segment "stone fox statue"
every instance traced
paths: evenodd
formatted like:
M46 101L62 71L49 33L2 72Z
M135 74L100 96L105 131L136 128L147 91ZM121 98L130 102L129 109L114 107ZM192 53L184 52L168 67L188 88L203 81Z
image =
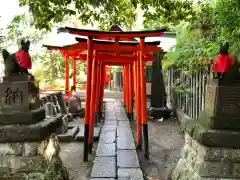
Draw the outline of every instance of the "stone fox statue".
M13 74L22 74L24 73L29 74L28 69L31 69L32 67L31 57L30 57L29 53L30 41L26 41L22 39L20 45L19 51L13 54L10 54L7 50L3 49L2 53L4 61L5 69L5 76L9 76Z

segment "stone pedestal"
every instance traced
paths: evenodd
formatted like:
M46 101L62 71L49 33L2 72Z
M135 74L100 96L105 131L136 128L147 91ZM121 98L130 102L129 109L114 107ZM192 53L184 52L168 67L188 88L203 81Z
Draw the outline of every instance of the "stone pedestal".
M57 137L55 134L57 130L62 126L62 116L58 115L48 118L45 117L45 108L40 106L39 91L34 81L30 80L27 75L15 76L4 77L4 82L0 84L0 164L0 179L7 180L49 180L68 180L68 174L61 161L59 156L60 148Z
M205 108L199 116L197 120L186 121L183 125L183 129L185 133L185 144L182 150L182 156L172 174L172 180L224 180L222 179L231 180L240 179L240 104L240 82L238 78L240 74L239 65L235 65L229 73L224 74L223 79L212 79L207 87L207 92L206 97Z

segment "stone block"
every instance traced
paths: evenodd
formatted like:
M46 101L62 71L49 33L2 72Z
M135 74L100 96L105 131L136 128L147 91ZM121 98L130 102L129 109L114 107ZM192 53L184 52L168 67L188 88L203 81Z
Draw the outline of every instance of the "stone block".
M77 134L79 131L79 126L74 126L70 128L69 127L67 133L59 135L58 136L59 141L64 142L68 142L74 140L74 138Z
M207 86L206 107L203 113L201 114L200 119L204 125L205 127L213 129L232 129L239 130L240 128L240 109L239 105L240 91L240 87L238 86L220 86L217 84L212 85L212 84Z
M80 125L79 127L79 131L76 135L74 140L79 141L85 140L84 139L84 125ZM100 132L100 127L94 127L94 135L93 139L96 140L100 139L99 138Z
M19 172L26 172L37 171L44 172L47 166L47 163L44 157L42 156L35 156L31 157L23 156L14 156L12 157L8 157L8 158L10 165L11 171L12 173Z
M45 109L46 108L42 108L44 107L29 111L19 111L5 112L1 112L0 115L0 125L4 125L21 124L27 125L29 124L33 124L38 122L44 119L45 119Z
M28 142L24 143L24 151L23 155L26 156L36 156L37 154L37 150L39 143L33 142L29 143L31 142Z
M44 180L45 178L45 177L44 173L31 173L29 174L28 175L28 180Z
M116 144L114 143L109 144L105 144L101 142L99 142L96 154L96 156L102 156L100 157L105 156L116 156Z
M61 125L62 121L60 116L59 116L43 121L41 121L35 124L27 125L16 125L0 126L0 142L23 142L27 141L29 142L36 141L40 141L51 135L49 134L55 133L57 128L61 127Z
M116 158L114 157L96 157L95 159L95 163L94 163L90 178L116 178Z
M29 180L28 175L28 174L23 172L21 173L15 173L5 177L2 179L1 178L0 176L0 180Z
M142 170L139 168L119 168L118 171L118 180L144 180Z
M218 130L208 129L202 126L199 121L187 121L187 122L183 124L183 128L186 133L187 133L195 140L199 143L205 146L211 147L226 148L240 149L240 140L239 142L240 137L240 133L239 131L225 130Z
M35 86L36 85L32 82L24 81L20 82L8 82L0 83L0 91L1 107L1 111L4 112L23 111L29 111L40 107L39 93Z
M13 155L17 156L21 156L22 155L24 151L24 147L23 143L0 143L0 156Z
M138 158L136 151L137 150L118 150L117 153L117 166L121 168L140 168L140 166Z
M116 132L110 131L111 132L102 131L100 137L100 142L98 143L102 142L101 143L108 144L111 143L109 144L114 143L116 142Z

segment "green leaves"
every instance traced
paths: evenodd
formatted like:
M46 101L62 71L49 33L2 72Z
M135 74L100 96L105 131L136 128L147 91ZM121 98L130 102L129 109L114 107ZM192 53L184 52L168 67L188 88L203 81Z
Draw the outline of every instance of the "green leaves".
M196 7L196 16L190 21L191 23L184 24L184 25L177 29L178 34L177 39L177 46L175 51L169 52L165 58L165 67L173 66L177 66L191 72L200 68L205 67L207 62L212 59L216 59L219 53L220 42L229 42L230 46L230 54L237 56L240 51L240 32L239 28L240 20L240 13L237 2L234 0L216 0L216 3L211 3L207 1L199 4Z
M137 12L136 11L139 4L144 12L145 22L158 19L162 16L165 24L167 22L175 24L183 20L190 19L194 15L193 5L191 0L134 0L66 0L19 0L21 6L28 6L29 10L32 14L34 19L34 23L36 28L50 30L53 23L57 23L62 21L65 16L70 16L74 15L85 24L94 24L98 23L101 29L108 29L111 24L124 25L127 29L131 29L135 24Z

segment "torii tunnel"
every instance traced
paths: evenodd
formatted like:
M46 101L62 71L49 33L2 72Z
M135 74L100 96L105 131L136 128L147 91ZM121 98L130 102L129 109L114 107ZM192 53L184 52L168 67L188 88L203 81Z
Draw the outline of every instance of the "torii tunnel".
M103 103L104 89L104 74L106 66L123 66L124 104L129 120L133 119L134 105L135 101L135 108L137 124L137 148L142 148L142 142L144 142L145 159L149 159L148 129L146 99L146 85L145 62L150 61L154 61L153 52L160 51L163 50L159 47L160 41L150 42L145 42L145 37L156 37L164 34L165 29L150 31L130 31L126 32L110 31L99 31L73 28L69 27L65 27L64 30L68 33L81 36L85 36L86 38L75 37L78 43L62 47L43 45L50 50L60 50L65 57L66 65L66 82L65 86L66 90L69 90L69 64L68 66L69 57L72 57L74 61L73 72L73 86L76 86L76 60L86 61L87 65L87 79L86 96L84 140L84 153L83 160L88 161L88 154L92 151L94 128L94 123L100 115ZM129 41L134 38L140 38L140 41Z

